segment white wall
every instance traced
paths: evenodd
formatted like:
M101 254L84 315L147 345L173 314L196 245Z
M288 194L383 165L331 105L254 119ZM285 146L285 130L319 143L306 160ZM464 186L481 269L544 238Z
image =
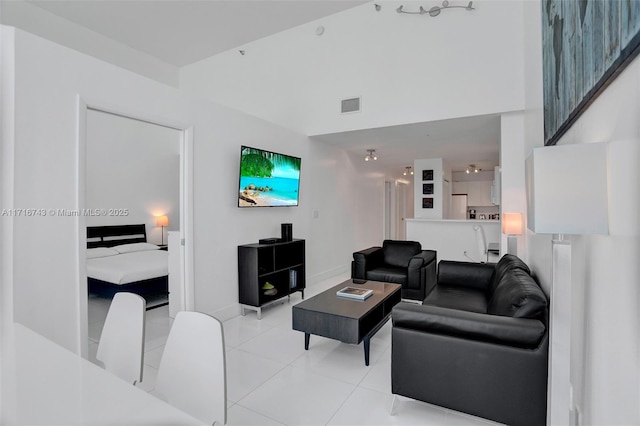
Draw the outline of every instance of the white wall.
M500 208L501 214L508 213L521 213L526 217L526 212L525 171L522 159L526 157L525 152L525 124L524 112L512 112L501 115L501 142L500 146L501 182L501 197ZM517 240L517 253L526 263L528 260L525 238L518 235ZM507 247L507 235L501 234L501 247Z
M640 202L638 161L640 157L640 131L636 120L640 112L640 60L636 59L591 106L588 110L560 140L560 144L609 142L609 236L584 236L572 238L573 252L572 261L573 293L572 344L572 379L583 391L578 400L586 424L640 424L640 414L637 407L640 400L640 305L640 290L638 286L640 247L640 224L638 217Z
M637 219L640 208L640 194L638 190L640 175L637 165L640 158L640 131L636 120L640 112L640 62L638 58L596 99L586 112L560 140L558 144L601 142L609 142L609 215L610 234L606 236L572 236L571 369L570 374L575 404L581 412L581 425L621 425L640 424L638 404L640 400L640 291L638 286L640 247L640 224ZM540 1L525 3L525 43L526 47L525 88L527 110L525 116L526 156L532 148L543 144L542 125L542 73L541 68ZM549 286L551 263L551 236L534 234L527 231L528 262L543 283Z
M313 135L519 110L523 108L523 62L521 30L522 2L498 0L474 2L476 10L469 12L461 9L447 10L437 17L400 14L395 11L401 1L381 1L382 11L376 12L373 3L368 3L346 11L242 46L246 55L240 55L236 49L209 58L181 69L180 87L191 92L306 134ZM340 100L355 96L362 96L362 112L340 115ZM422 2L402 2L406 10L417 11ZM323 36L317 36L315 30L321 24L325 29Z
M14 141L3 141L3 147L15 141L13 160L15 185L11 188L3 188L3 196L15 188L15 199L4 207L45 208L55 206L78 208L77 187L81 185L77 175L78 95L92 106L102 105L141 117L193 127L194 230L195 296L197 310L207 312L239 312L237 301L237 245L280 234L280 223L292 222L295 237L307 239L307 276L309 281L338 270L346 270L353 252L381 239L380 224L382 220L382 191L379 183L354 174L351 160L341 149L325 147L303 136L201 99L192 99L175 89L16 29L15 128ZM16 217L11 228L16 238L11 248L15 278L8 284L14 291L15 319L77 353L81 344L79 263L82 255L78 233L82 217L42 217ZM238 164L241 144L261 147L302 157L301 196L300 207L294 208L237 209ZM314 208L319 211L319 219L311 221ZM3 27L3 32L12 33L13 29Z
M86 207L95 210L103 209L108 213L103 216L86 216L86 226L97 226L141 223L146 225L148 241L157 244L162 243L161 228L156 226L155 217L165 215L169 216L169 225L165 230L164 243L167 243L167 230L180 230L180 154L181 132L175 129L99 111L89 110L87 114L86 189ZM122 209L126 209L126 214L121 215Z

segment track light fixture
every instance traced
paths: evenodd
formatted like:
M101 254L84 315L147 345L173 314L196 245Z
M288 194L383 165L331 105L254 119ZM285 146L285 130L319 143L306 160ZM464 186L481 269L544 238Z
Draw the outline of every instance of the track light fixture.
M377 156L375 152L375 149L369 149L367 150L368 154L366 155L364 160L367 161L373 160L373 161L377 160Z
M466 168L466 173L468 174L473 173L477 173L482 170L476 166L477 165L471 164Z
M414 173L412 169L412 166L405 166L405 171L403 173L404 176L411 175L415 174Z
M427 10L420 6L419 11L413 12L404 10L402 4L396 9L397 13L411 14L415 14L422 15L427 14L432 17L438 16L443 9L460 8L469 11L476 10L472 5L474 1L469 1L468 6L458 6L450 5L449 0L445 0L442 2L442 6L434 6Z

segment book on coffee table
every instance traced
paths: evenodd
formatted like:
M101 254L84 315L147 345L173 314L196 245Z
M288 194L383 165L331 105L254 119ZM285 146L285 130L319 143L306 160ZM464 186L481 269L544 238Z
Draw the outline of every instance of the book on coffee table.
M364 300L373 294L373 291L369 289L349 287L346 287L336 292L336 296L347 298L359 300Z

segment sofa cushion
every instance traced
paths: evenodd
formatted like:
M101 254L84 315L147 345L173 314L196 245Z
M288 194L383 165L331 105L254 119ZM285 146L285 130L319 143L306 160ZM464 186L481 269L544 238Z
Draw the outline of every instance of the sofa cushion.
M366 272L366 279L376 281L387 282L391 282L400 284L405 285L407 281L406 268L398 268L383 266Z
M542 290L532 277L522 269L517 268L509 271L503 275L490 299L487 311L490 314L514 317L519 318L541 318L547 310L547 299Z
M499 261L496 265L490 285L488 289L488 294L491 295L493 294L496 288L502 279L505 273L512 270L517 269L523 270L527 274L531 274L529 267L519 258L517 256L509 254L505 254Z
M385 240L383 243L384 263L396 267L407 268L412 257L421 252L421 246L419 242L411 241L397 241Z
M495 315L489 315L454 309L449 309L438 306L420 305L401 302L392 309L392 320L394 329L403 328L450 337L496 343L531 349L537 348L542 340L546 332L546 327L541 321L521 318L511 318Z
M450 286L438 285L432 290L424 301L422 305L428 305L473 312L482 313L486 313L488 303L485 291L475 288L467 288L455 286Z
M438 286L453 286L465 288L473 288L481 290L487 294L495 269L494 265L467 262L441 260L438 266L437 277L437 282Z

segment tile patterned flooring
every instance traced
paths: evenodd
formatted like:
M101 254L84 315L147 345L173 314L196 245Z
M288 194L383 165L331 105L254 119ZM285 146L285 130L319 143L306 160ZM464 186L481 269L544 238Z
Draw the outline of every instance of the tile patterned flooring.
M402 397L393 417L389 414L392 400L390 377L391 351L391 320L371 339L370 366L365 366L362 345L351 345L312 335L308 352L304 350L304 334L291 329L291 307L302 299L297 292L289 301L262 310L262 320L257 320L255 312L247 311L247 316L238 316L223 322L227 361L228 425L399 425L484 426L497 424L486 420ZM147 311L144 376L139 387L147 391L153 390L162 353L171 324L167 306ZM90 360L94 362L99 337L109 305L109 300L91 297L89 301L89 344ZM307 298L345 280L346 276L339 276L311 286L305 290Z

